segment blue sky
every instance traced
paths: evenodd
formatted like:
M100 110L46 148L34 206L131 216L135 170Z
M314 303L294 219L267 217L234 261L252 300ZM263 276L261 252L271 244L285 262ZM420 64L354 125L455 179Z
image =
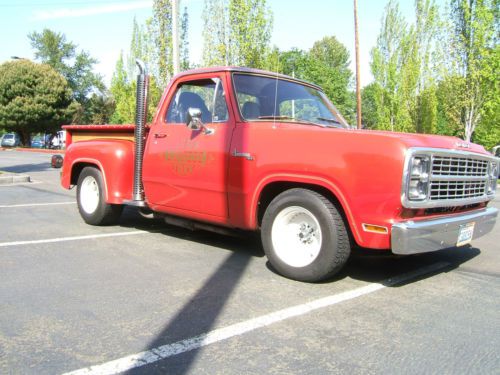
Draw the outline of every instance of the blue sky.
M27 37L28 32L41 31L45 28L64 33L69 41L73 42L99 60L96 70L105 76L106 82L110 80L117 59L121 50L128 51L134 15L140 23L152 15L152 0L0 0L0 23L1 27L0 52L0 64L14 56L32 59L34 56ZM353 0L267 0L268 5L273 11L274 23L271 43L282 50L286 50L295 47L306 50L312 47L313 43L327 35L335 35L351 52L352 68L354 72L354 47ZM369 67L370 51L374 46L380 29L380 21L387 0L358 0L358 13L360 29L361 79L363 86L372 80ZM196 63L200 63L203 42L202 37L203 20L202 19L204 0L180 0L182 10L187 5L189 16L190 59ZM400 0L400 6L403 14L411 21L413 16L413 0Z

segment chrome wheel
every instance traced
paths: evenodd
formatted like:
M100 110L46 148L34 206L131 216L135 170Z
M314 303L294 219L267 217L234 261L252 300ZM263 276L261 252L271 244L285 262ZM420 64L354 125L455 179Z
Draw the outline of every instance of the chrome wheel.
M98 184L96 180L93 176L86 176L82 182L80 190L80 203L81 207L86 213L91 214L95 212L99 204L100 198L99 188Z
M282 210L276 217L273 223L271 232L272 242L276 255L285 263L293 267L304 267L314 262L320 252L322 244L322 234L321 227L316 217L308 210L299 206L291 206Z

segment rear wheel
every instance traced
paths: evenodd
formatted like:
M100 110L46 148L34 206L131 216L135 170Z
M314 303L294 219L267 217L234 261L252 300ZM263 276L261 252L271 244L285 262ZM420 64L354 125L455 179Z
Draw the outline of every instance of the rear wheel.
M283 276L300 281L315 282L331 277L341 269L346 263L350 253L350 243L345 224L337 208L325 197L311 190L298 188L286 191L276 197L266 210L262 223L261 234L263 246L270 263Z
M115 224L118 220L123 209L123 205L117 205L107 204L105 200L105 193L103 180L101 172L97 168L91 167L85 167L80 174L77 184L77 198L78 208L81 216L87 224L96 225L104 225Z

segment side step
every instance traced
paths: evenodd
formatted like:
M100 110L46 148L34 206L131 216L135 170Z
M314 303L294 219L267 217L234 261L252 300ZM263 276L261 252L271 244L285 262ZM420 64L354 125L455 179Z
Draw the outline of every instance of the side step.
M241 230L222 227L205 223L182 218L168 215L159 214L162 215L164 220L167 224L176 226L191 230L192 231L198 230L202 230L224 235L239 238L244 236L246 232Z

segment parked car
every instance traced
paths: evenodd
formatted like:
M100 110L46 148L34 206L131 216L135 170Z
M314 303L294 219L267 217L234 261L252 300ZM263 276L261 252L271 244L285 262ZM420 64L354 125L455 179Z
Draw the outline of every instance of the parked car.
M5 134L2 139L1 144L2 147L16 147L20 145L21 144L19 136L15 133L7 133L9 134Z
M31 145L32 148L44 148L45 146L45 142L43 138L44 137L38 136L32 138Z

